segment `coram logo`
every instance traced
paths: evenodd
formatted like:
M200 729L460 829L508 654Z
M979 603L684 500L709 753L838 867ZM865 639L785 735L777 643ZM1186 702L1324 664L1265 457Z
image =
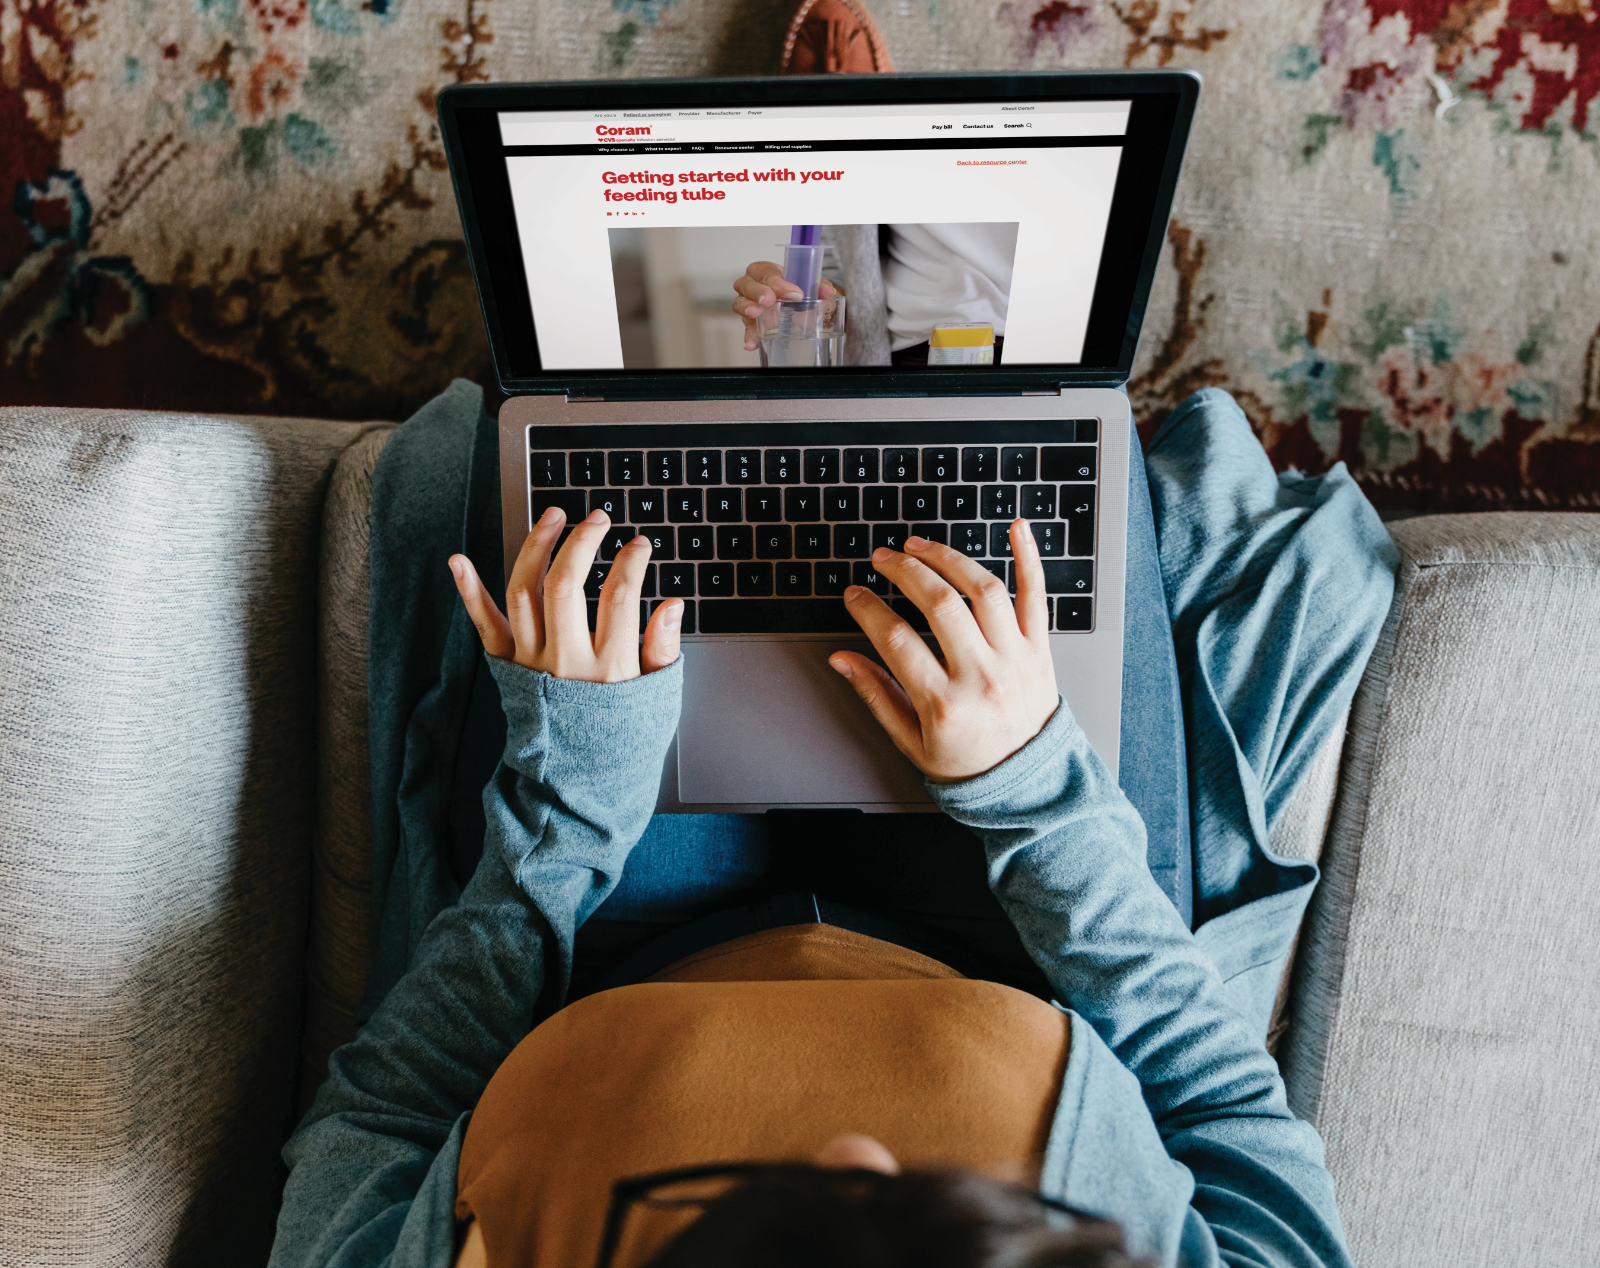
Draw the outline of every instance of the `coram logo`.
M597 125L596 130L598 136L626 136L651 135L651 130L650 126L640 127L609 127L605 125Z

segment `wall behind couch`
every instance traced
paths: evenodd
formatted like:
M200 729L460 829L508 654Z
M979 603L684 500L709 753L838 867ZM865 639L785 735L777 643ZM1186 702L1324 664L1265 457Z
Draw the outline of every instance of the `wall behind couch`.
M1199 68L1207 85L1131 391L1147 429L1191 389L1218 383L1236 392L1278 464L1314 471L1346 460L1379 505L1409 509L1600 508L1600 0L869 0L901 70L1173 65ZM486 349L431 106L448 83L517 79L765 72L774 65L791 0L0 0L0 401L401 418L456 376L484 376Z

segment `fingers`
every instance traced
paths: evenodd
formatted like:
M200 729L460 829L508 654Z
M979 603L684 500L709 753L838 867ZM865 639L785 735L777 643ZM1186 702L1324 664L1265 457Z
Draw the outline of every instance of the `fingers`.
M1016 619L1022 635L1031 642L1039 642L1048 638L1049 622L1044 574L1036 540L1027 521L1019 518L1012 523L1009 530L1017 576Z
M847 609L863 630L913 705L918 709L948 679L932 652L907 622L893 613L883 601L862 586L847 587L844 597Z
M684 607L682 599L671 599L658 606L648 622L639 654L642 672L646 674L668 667L677 660L680 650L680 637Z
M639 533L618 551L600 594L597 610L594 644L595 656L604 681L618 681L639 676L639 607L642 584L651 551L650 538Z
M551 553L565 523L565 512L557 507L547 507L525 538L507 584L506 597L508 622L519 649L526 653L536 653L543 643L543 619L540 592Z
M746 301L744 315L754 317L756 307L770 307L780 299L794 299L803 297L800 288L784 277L782 266L770 261L759 261L751 264L746 273L733 283L735 291Z
M512 659L517 648L510 626L484 587L472 563L465 555L457 554L450 557L449 564L465 607L479 634L486 651L490 656L504 660Z
M881 548L872 555L873 565L907 596L928 619L930 627L947 658L989 651L989 644L956 590L937 572L909 554ZM911 552L926 541L922 538L907 539L907 550Z
M896 746L915 764L921 767L922 733L918 714L901 686L879 666L864 656L852 652L840 651L829 657L829 665L845 677Z
M1016 645L1019 631L1006 583L978 563L946 545L922 539L907 540L907 548L917 559L942 577L972 601L972 615L987 644L999 651Z
M544 624L546 649L555 653L554 666L546 665L547 670L559 677L569 675L561 672L563 660L590 663L593 655L588 626L585 584L599 546L610 523L604 511L595 510L578 525L557 554L546 575L544 585Z

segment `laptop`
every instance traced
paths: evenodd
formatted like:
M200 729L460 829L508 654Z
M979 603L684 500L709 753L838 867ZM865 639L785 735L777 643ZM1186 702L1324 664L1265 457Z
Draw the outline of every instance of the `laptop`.
M661 781L658 813L755 812L777 809L933 810L921 780L826 659L840 647L872 652L841 600L847 584L867 585L923 632L927 622L871 567L871 551L916 533L948 543L1015 587L1005 525L1022 514L1039 540L1050 596L1051 644L1060 690L1107 767L1118 769L1131 413L1125 392L1200 83L1191 72L843 76L467 85L442 92L438 111L503 403L498 419L506 575L534 519L555 504L574 522L603 506L613 525L589 578L592 601L620 544L642 532L654 545L640 618L671 597L684 598L684 711ZM751 283L767 286L774 304L753 303Z

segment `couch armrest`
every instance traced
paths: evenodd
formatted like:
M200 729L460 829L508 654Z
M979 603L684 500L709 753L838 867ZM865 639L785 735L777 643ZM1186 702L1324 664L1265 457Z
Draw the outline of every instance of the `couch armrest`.
M0 411L0 1260L8 1264L247 1265L266 1261L281 1180L277 1153L290 1125L301 1002L315 768L314 664L318 538L323 497L337 457L363 430L359 424L9 407Z
M1543 1264L1592 1258L1600 1169L1589 1165L1600 1102L1600 715L1600 515L1511 513L1418 518L1390 526L1403 557L1394 604L1352 709L1338 799L1295 969L1290 1031L1279 1054L1295 1110L1322 1130L1354 1259L1366 1266Z

